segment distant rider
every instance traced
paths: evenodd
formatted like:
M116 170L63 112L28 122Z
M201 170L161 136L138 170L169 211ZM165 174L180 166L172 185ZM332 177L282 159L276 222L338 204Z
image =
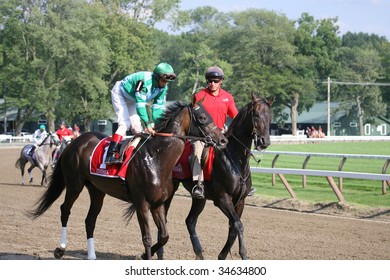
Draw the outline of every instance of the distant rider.
M55 132L58 136L61 143L59 146L57 146L53 155L53 158L52 167L54 167L59 157L68 143L74 138L74 135L72 131L66 127L66 123L65 121L61 121L59 129Z
M46 128L44 124L41 124L37 130L32 134L32 139L34 143L32 146L32 147L30 152L31 158L36 148L41 145L48 135L46 131Z

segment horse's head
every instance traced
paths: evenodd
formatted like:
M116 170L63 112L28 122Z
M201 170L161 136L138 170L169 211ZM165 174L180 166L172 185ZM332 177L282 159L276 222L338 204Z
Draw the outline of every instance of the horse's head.
M252 133L254 145L256 150L262 150L267 148L270 144L270 136L269 134L272 117L270 108L273 103L276 97L274 96L268 99L262 98L258 98L252 93L252 117L253 129Z
M50 145L54 145L53 144L57 146L60 145L60 141L61 142L58 136L55 132L49 132L49 135L48 135L50 138Z
M215 146L219 147L223 149L227 147L228 140L225 136L216 125L210 115L207 111L202 105L204 98L198 102L195 101L195 96L193 96L192 102L189 108L192 120L190 129L192 132L197 131L200 133L196 136L205 137L206 141L205 140L206 144ZM194 129L194 125L196 128L198 129Z

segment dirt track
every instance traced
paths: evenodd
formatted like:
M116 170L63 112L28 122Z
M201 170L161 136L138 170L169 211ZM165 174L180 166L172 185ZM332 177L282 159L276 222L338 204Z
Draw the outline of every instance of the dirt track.
M296 201L284 200L273 203L273 207L294 208L298 211L277 210L268 206L258 197L248 199L248 204L242 218L245 229L245 238L248 254L251 259L290 260L314 259L319 260L335 259L390 260L390 208L369 211L364 213L353 211L347 207L340 209L333 204L325 207L309 208ZM21 178L18 170L13 166L21 148L0 148L0 260L35 259L54 259L53 252L59 241L61 228L59 207L63 200L63 196L40 218L34 221L26 217L25 210L30 210L45 189L37 185L41 176L38 169L33 170L34 184L25 186L20 185ZM95 235L95 246L98 259L137 259L143 250L137 218L135 216L127 227L122 217L126 204L110 197L106 197L103 209L98 219ZM194 256L184 221L189 209L191 200L183 190L179 190L172 204L168 218L168 227L170 238L165 250L165 259L193 260ZM209 201L198 222L198 231L204 250L205 259L216 259L227 237L227 218ZM68 247L64 259L86 259L86 240L84 221L89 204L89 198L86 189L73 207L68 226ZM228 259L239 259L237 241Z

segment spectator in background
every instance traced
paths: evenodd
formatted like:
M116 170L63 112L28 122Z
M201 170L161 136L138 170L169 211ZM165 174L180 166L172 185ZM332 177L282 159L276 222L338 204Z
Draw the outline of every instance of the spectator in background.
M74 139L80 136L81 132L80 134L80 126L79 128L78 124L74 124L73 129L73 131Z

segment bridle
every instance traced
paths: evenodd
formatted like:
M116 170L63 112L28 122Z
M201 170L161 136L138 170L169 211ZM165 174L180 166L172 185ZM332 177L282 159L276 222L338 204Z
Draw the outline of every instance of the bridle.
M252 101L251 116L252 126L252 130L251 134L252 142L256 144L259 139L260 135L259 131L256 127L256 122L255 118L261 119L257 114L257 110L256 109L258 102L262 102L266 104L266 105L270 107L270 104L266 100L257 98ZM241 185L244 185L250 176L250 172L249 172L243 176L243 175L233 159L228 149L225 149L225 153L229 159L232 165L240 177L240 181ZM234 132L231 133L232 138L238 142L244 149L246 153L250 155L258 165L262 159L263 153L261 153L260 159L257 159L251 149L247 147L244 143L234 135ZM240 197L237 201L238 204L245 195L245 188L242 188L242 193L241 191ZM248 164L249 166L249 159Z
M257 145L258 141L262 141L258 139L261 138L260 134L257 128L255 119L259 119L260 122L261 120L261 119L258 115L257 117L256 104L259 102L261 102L265 104L270 108L271 105L269 104L267 100L259 98L256 98L252 103L252 128L253 126L252 135L252 139L254 144Z
M189 128L186 135L176 135L172 133L168 133L156 132L153 136L174 137L179 138L185 141L189 140L200 141L205 142L209 146L216 146L217 143L215 143L210 135L208 135L206 131L209 130L211 134L215 130L219 129L214 123L211 117L207 117L208 113L203 106L198 106L196 108L192 105L187 106L188 112L190 116L190 123ZM189 136L190 132L197 129L200 131L203 136Z
M260 120L260 116L256 116L256 106L258 102L262 102L266 104L269 108L271 106L270 105L266 100L258 98L256 98L256 99L252 101L251 116L252 124L252 128L251 137L253 142L256 145L259 140L260 136L261 137L256 125L255 117L256 118ZM255 161L258 165L261 162L263 153L261 153L260 159L257 159L256 157L250 148L247 148L245 144L240 141L234 134L233 131L231 135L235 140L236 140Z
M56 146L58 142L57 141L54 137L52 132L49 132L48 134L42 142L42 143L38 145L39 147L45 145L49 145L53 144L51 142L47 143L46 144L46 140L50 137L52 141L53 139L53 141Z
M202 139L198 139L206 143L206 145L211 146L216 146L216 143L215 143L210 135L208 135L206 131L210 131L211 135L215 130L219 130L219 129L215 124L212 119L209 115L204 107L202 106L195 107L191 105L192 106L188 106L189 114L190 112L191 120L190 127L188 132L196 126L204 137L199 137ZM191 136L186 136L189 137Z

